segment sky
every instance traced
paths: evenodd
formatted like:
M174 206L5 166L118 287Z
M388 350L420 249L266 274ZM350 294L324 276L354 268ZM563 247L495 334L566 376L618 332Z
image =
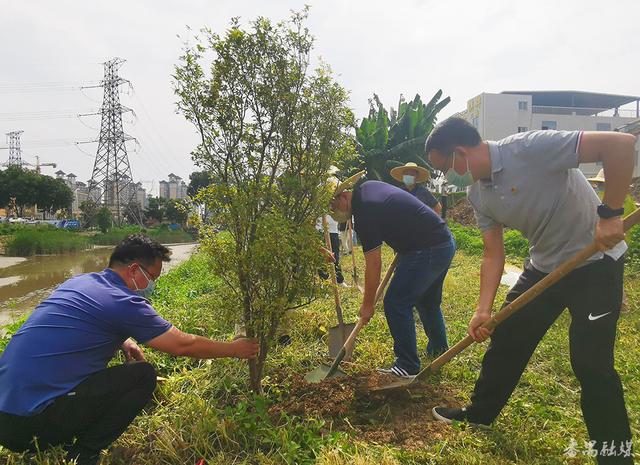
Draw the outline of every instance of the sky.
M312 59L321 59L332 67L337 81L350 91L350 104L359 119L367 115L369 98L376 92L384 103L396 107L400 93L411 99L418 92L426 101L440 88L452 101L440 114L442 118L465 109L467 100L483 92L500 92L504 90L577 90L640 96L639 26L640 1L562 0L527 2L508 0L463 1L295 0L119 0L101 1L63 0L3 0L0 27L0 148L6 146L3 134L22 129L23 159L34 164L36 154L43 163L56 163L58 168L43 167L43 173L52 175L58 169L76 174L83 182L91 177L97 144L88 142L98 139L99 116L76 117L100 109L102 88L82 88L98 84L104 75L102 63L118 56L126 60L119 73L133 85L121 95L121 103L136 113L123 116L125 131L139 141L127 143L133 178L157 195L158 182L172 172L186 180L195 168L189 156L199 141L195 130L176 110L171 75L185 42L204 26L223 33L232 17L240 17L244 24L260 15L278 21L307 4L311 7L307 24L316 41ZM8 150L1 149L0 163L8 159Z

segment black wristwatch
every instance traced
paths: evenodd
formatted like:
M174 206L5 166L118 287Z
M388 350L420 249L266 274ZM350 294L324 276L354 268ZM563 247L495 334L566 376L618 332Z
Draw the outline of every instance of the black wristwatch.
M621 216L624 212L624 208L613 209L604 203L601 203L597 208L597 213L599 217L605 219L609 219L617 216Z

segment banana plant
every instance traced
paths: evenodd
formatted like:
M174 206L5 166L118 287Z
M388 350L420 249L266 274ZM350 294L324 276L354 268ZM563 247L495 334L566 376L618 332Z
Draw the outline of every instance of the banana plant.
M393 167L402 165L408 162L414 162L420 166L430 169L423 157L424 145L427 138L437 121L437 115L450 101L449 97L442 99L443 90L438 90L426 105L417 93L413 100L407 102L401 94L397 109L391 107L388 113L376 93L370 101L370 110L368 116L364 118L356 129L356 146L358 154L352 170L366 169L368 179L381 180L396 184L389 172Z

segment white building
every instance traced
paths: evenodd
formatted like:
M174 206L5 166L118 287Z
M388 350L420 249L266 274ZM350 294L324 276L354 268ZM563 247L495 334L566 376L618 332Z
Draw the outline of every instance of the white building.
M172 173L168 175L168 181L160 181L159 186L159 198L176 199L183 199L187 197L187 189L188 187L182 179L178 176Z
M498 140L514 133L545 129L601 131L611 131L631 123L640 118L640 97L576 91L506 91L499 94L483 93L469 100L466 111L460 114L478 129L482 138L489 140ZM583 164L580 169L588 176L595 175L601 167L596 164ZM636 163L634 171L634 177L640 176L638 155L640 148L640 140L636 146Z

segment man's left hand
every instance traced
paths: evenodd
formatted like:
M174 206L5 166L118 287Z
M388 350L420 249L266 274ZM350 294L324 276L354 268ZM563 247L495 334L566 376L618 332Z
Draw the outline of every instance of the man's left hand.
M369 320L370 321L374 314L374 306L363 303L361 306L359 315L362 320L364 325L368 324Z
M599 250L604 251L608 250L612 248L621 241L624 240L624 236L623 221L621 216L607 219L599 218L596 225L595 236L595 240Z
M121 348L125 356L127 362L136 361L145 361L145 358L143 352L137 344L133 340L129 338L122 344Z

